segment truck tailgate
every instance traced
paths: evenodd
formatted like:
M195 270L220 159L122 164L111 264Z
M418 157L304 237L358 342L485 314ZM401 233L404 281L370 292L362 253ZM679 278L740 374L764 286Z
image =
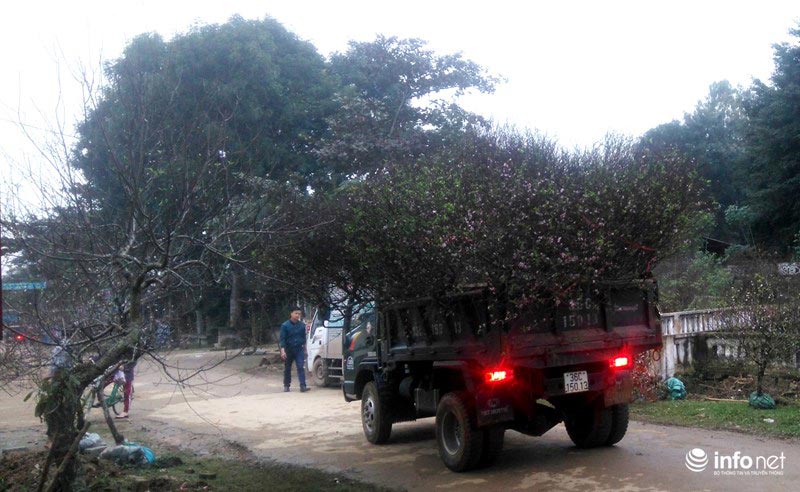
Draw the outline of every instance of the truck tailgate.
M598 351L616 350L623 346L630 347L636 352L659 346L661 342L660 320L652 290L638 287L610 288L600 290L585 289L577 292L566 300L548 309L536 308L529 310L510 322L506 343L507 350L514 358L544 356L548 359L545 365L557 365L575 362L575 355Z

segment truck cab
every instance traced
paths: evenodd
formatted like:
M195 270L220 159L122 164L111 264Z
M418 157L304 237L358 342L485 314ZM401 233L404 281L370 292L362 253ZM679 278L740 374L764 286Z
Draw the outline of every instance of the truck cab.
M355 399L356 374L359 367L368 366L370 369L377 364L376 342L378 323L378 313L373 304L358 311L352 318L349 328L342 341L342 348L344 369L342 382L343 386L343 391L346 401L351 401ZM363 377L364 372L361 371Z
M307 368L311 373L315 385L322 387L328 386L342 379L342 333L344 326L344 316L339 310L326 306L320 306L314 315L307 336L306 346L308 354L307 361Z

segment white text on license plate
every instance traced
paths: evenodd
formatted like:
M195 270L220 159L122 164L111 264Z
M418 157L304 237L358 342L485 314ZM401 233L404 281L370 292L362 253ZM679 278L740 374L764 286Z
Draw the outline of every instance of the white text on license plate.
M574 372L570 372L564 373L564 393L573 393L587 391L589 390L588 376L586 371L578 371Z

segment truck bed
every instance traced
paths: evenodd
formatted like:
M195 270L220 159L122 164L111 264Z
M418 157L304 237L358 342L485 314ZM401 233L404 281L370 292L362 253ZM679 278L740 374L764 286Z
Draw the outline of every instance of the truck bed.
M514 364L536 368L550 367L590 362L605 357L606 353L618 353L623 346L634 354L661 345L660 317L655 306L655 283L647 281L623 283L608 283L599 288L575 289L563 302L532 306L509 319L486 289L476 289L439 300L417 300L385 306L381 312L379 349L383 360L401 362L459 360L477 360L483 365L513 360Z

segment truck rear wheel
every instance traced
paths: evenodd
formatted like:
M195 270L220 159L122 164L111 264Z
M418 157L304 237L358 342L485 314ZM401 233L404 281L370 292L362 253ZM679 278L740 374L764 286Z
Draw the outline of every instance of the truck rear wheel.
M482 454L478 464L479 467L488 467L494 463L502 450L504 442L505 427L498 425L486 427L483 430L483 445Z
M445 465L450 469L456 472L466 471L474 468L478 465L483 453L484 441L484 431L473 425L466 397L463 393L451 392L442 397L438 405L436 417L436 438L440 456Z
M370 380L365 386L363 391L361 403L362 425L365 436L370 443L377 444L382 444L387 442L391 434L392 423L391 408L391 396L387 390L380 391L375 382Z
M314 384L320 387L324 387L328 385L328 380L327 376L328 372L327 366L321 357L315 360L313 364L312 369Z
M584 448L590 448L605 445L609 439L611 432L613 419L611 409L602 407L597 405L589 405L567 415L565 422L566 429L570 438L577 447Z
M608 438L604 444L611 446L619 442L625 435L628 427L629 415L629 408L628 404L620 404L610 407L612 418L611 430Z

